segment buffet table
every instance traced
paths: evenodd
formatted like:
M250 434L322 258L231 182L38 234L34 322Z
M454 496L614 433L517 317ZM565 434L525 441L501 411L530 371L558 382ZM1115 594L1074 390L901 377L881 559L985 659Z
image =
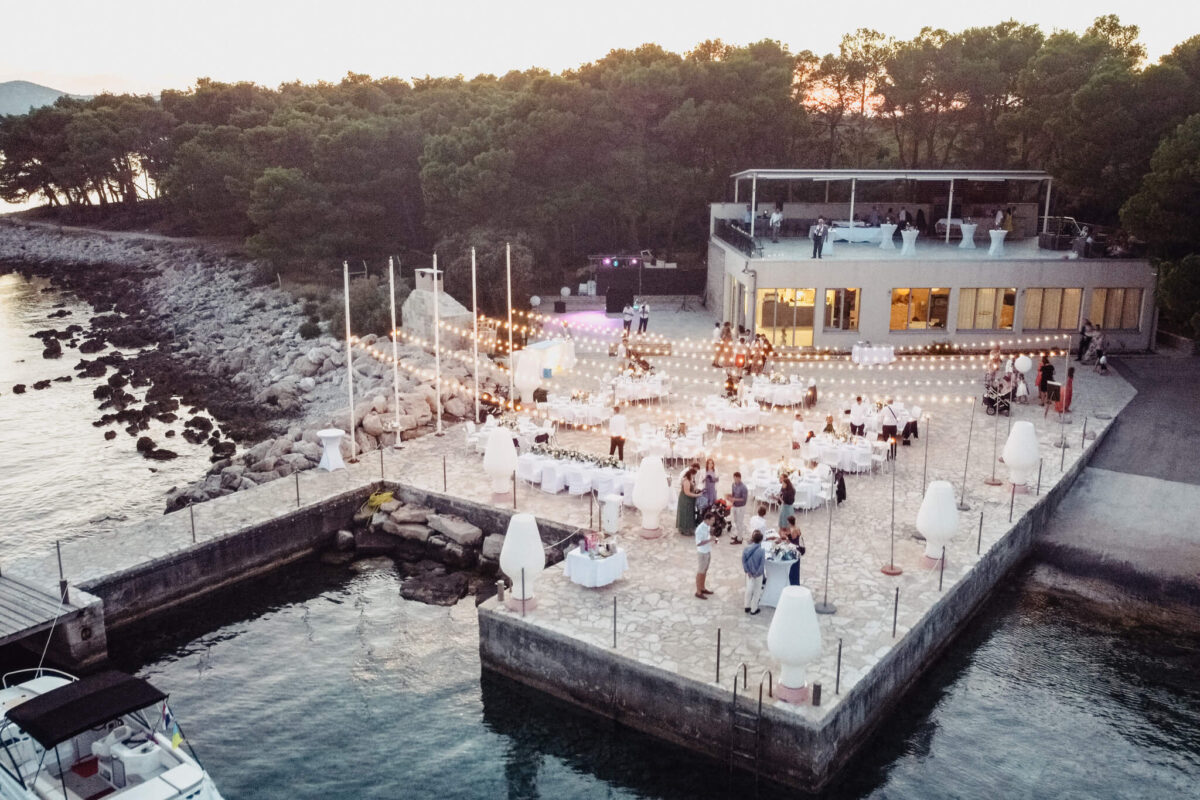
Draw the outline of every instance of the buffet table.
M860 364L889 364L895 362L894 346L886 345L855 344L852 349L851 358L853 363Z
M830 230L829 237L833 239L854 243L877 242L881 240L882 229L878 227L868 227L861 221L852 223L848 221L839 220L832 223Z
M612 384L615 400L619 402L633 402L645 400L659 399L670 396L669 383L663 375L649 375L644 377L619 376L613 379Z
M564 575L574 583L591 588L607 586L623 576L628 569L628 558L625 550L619 547L614 554L605 558L593 557L576 547L567 553L564 563Z

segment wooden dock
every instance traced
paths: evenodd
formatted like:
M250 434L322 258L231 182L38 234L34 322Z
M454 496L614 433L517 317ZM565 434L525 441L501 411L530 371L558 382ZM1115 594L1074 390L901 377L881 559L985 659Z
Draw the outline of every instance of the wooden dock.
M0 576L0 647L52 628L60 618L74 618L83 608L68 602L61 602L60 598L30 584L10 576Z

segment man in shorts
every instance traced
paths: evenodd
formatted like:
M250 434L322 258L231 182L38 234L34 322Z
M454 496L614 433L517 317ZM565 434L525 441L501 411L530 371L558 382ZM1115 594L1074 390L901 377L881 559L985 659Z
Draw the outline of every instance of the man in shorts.
M711 526L716 517L711 511L704 515L702 523L695 528L695 540L698 559L695 596L700 599L705 599L714 592L705 588L706 575L709 567L711 556L711 547L713 540L711 533Z

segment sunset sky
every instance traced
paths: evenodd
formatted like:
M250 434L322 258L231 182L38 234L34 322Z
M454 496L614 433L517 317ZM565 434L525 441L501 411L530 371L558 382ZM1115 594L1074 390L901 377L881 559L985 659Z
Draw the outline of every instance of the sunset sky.
M121 92L154 93L163 88L185 88L201 75L224 81L250 80L271 87L287 81L339 80L347 71L403 77L495 73L538 66L557 72L601 57L611 50L653 41L680 53L711 37L737 45L772 37L787 44L793 52L808 48L820 54L834 50L842 34L867 26L899 38L910 38L926 25L957 31L966 27L991 25L1008 18L1055 29L1084 30L1096 15L1116 12L1124 24L1137 24L1152 61L1200 30L1200 6L1190 0L1109 0L1101 3L1066 0L1007 0L1003 2L878 2L828 3L820 13L816 4L782 0L759 3L629 0L587 3L535 0L432 2L225 0L185 3L156 0L113 0L106 2L47 0L39 3L8 3L0 19L6 33L0 53L0 81L28 80L72 93Z

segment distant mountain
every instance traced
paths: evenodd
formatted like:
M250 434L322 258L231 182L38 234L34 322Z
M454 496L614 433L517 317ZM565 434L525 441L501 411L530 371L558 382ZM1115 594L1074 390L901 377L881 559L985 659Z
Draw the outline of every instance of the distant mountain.
M53 104L58 98L68 94L58 90L25 81L0 82L0 115L28 113L31 109Z

